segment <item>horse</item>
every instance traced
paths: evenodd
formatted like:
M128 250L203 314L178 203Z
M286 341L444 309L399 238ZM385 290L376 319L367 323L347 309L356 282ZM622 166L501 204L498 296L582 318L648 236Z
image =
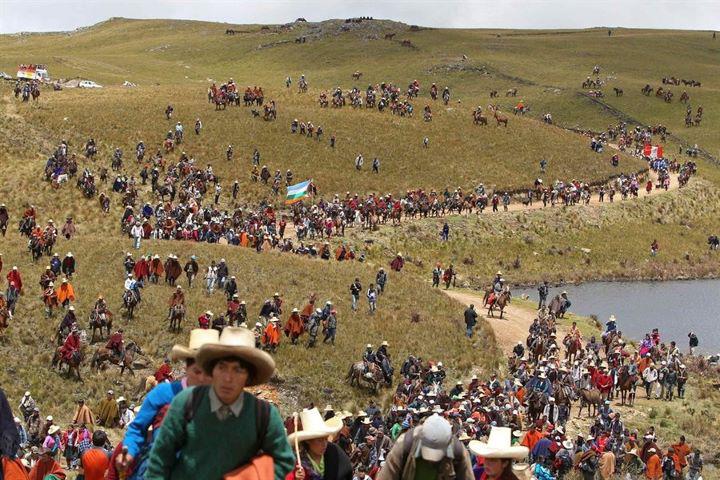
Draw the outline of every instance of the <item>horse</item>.
M616 87L613 88L617 98L618 97L623 96L623 89Z
M517 88L511 88L506 91L506 97L513 96L511 97L516 97L518 92Z
M104 347L99 347L93 355L90 366L91 369L96 372L102 367L105 362L120 366L120 376L124 373L125 368L129 369L130 374L134 376L133 363L136 355L142 355L142 352L140 348L135 342L131 341L125 348L124 354L121 358L117 356L110 350Z
M495 301L488 305L488 316L494 317L493 313L496 307L500 310L500 319L504 318L503 317L504 310L507 304L509 304L511 300L511 292L507 288L502 292L496 296Z
M181 332L181 324L185 316L185 307L181 304L175 304L171 309L169 316L169 320L170 322L169 327L170 331L175 332Z
M31 253L32 257L32 261L35 262L42 257L43 253L44 246L44 242L42 238L32 237L28 242L28 249Z
M125 291L122 297L123 303L123 308L126 310L127 318L131 319L133 318L134 310L139 302L138 296L131 290L125 290Z
M352 364L346 376L346 380L349 381L350 386L360 386L362 380L369 385L373 393L377 393L378 387L385 384L385 378L381 369L376 363L368 363L368 372L365 373L366 364L363 360Z
M547 403L547 396L537 390L532 389L526 396L524 400L527 406L528 415L530 419L533 423L542 416L545 407Z
M363 75L362 72L358 71L356 71L352 74L352 78L355 80L359 80L362 76Z
M560 295L556 295L547 306L550 314L551 314L556 318L564 318L564 314L566 313L565 301Z
M615 329L606 335L602 335L602 342L604 346L606 357L612 346L614 343L615 339L618 335L617 331Z
M508 125L508 118L505 116L499 113L497 108L492 106L491 110L493 111L493 115L496 120L498 126L502 125L503 123L506 128Z
M532 359L536 360L544 356L546 352L547 348L547 343L544 336L533 337L531 334L526 340L526 344L528 348L528 351Z
M103 340L103 328L106 328L108 337L110 336L112 327L112 315L109 311L99 312L96 308L89 314L89 325L92 331L90 343L95 343L95 334L96 330L100 330L100 339Z
M580 404L578 414L578 418L580 418L584 408L587 407L588 413L589 418L590 416L590 408L591 404L594 407L592 417L596 417L598 408L603 404L603 397L599 390L595 388L590 390L584 389L579 392Z
M62 369L62 365L65 364L68 366L68 379L73 371L74 371L79 381L84 383L80 373L80 366L84 358L84 352L82 347L73 353L69 361L65 360L62 356L60 352L61 347L58 347L56 350L51 362L51 368L55 369L57 367L59 373Z
M566 349L565 358L572 362L576 358L577 354L581 351L582 347L580 339L576 337L574 338L567 334L563 340L563 343Z
M621 367L618 373L617 387L620 391L621 401L621 405L625 405L627 400L629 406L633 406L636 394L638 375L629 375L628 366L626 365Z
M40 96L40 89L37 87L35 87L31 89L31 94L33 101L37 101Z

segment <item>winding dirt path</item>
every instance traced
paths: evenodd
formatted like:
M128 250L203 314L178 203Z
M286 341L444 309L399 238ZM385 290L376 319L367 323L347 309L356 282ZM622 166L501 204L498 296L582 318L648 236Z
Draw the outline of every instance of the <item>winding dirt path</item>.
M474 304L480 316L488 322L493 330L497 344L502 349L505 354L510 354L514 346L520 341L524 344L529 332L529 328L536 316L534 311L526 308L515 306L511 303L507 305L502 319L498 319L497 312L495 317L488 317L486 309L482 308L483 302L483 295L461 290L446 290L442 289L441 291L455 300L467 306ZM564 327L558 325L558 332L560 337L564 336Z

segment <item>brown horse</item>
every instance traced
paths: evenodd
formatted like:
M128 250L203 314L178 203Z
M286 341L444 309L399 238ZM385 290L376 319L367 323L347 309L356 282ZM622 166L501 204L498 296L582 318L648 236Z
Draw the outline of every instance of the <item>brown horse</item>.
M503 123L506 128L508 124L508 117L504 116L505 115L500 114L497 108L493 108L494 118L496 119L497 125L498 126L502 125Z
M584 389L579 392L580 401L580 405L578 413L578 418L580 418L584 408L587 407L588 412L588 416L590 416L590 406L593 405L593 412L592 417L595 417L597 414L597 410L603 403L603 397L601 393L598 389L592 388L594 389L588 390Z
M93 310L90 315L89 320L89 325L92 331L90 343L95 343L95 334L98 329L99 331L101 341L103 338L103 329L105 328L109 337L112 327L112 314L108 311L102 312L102 313L96 310Z
M500 310L500 314L499 318L502 319L505 307L510 303L511 299L511 294L509 290L510 289L506 289L498 295L497 295L494 301L488 305L488 316L494 317L493 313L496 308Z
M563 340L563 345L565 346L566 350L565 358L572 362L576 357L578 353L582 348L581 342L579 338L573 338L568 333Z
M69 367L67 373L68 379L73 371L74 371L79 381L84 382L80 373L80 366L84 358L84 349L82 346L79 350L74 352L69 361L65 360L60 353L61 346L57 348L53 357L51 364L51 368L55 369L57 367L58 371L61 372L63 363Z
M636 394L637 383L638 379L638 375L629 375L628 366L626 365L621 367L618 373L617 387L620 391L621 401L621 405L625 405L627 400L629 406L633 406Z
M171 309L169 317L170 324L169 327L170 331L177 332L181 332L181 324L185 316L185 307L181 304L175 304Z
M136 355L142 355L142 352L139 346L134 342L129 342L125 349L125 353L121 358L117 356L110 350L104 347L101 347L97 349L92 358L90 367L92 370L97 371L103 366L105 362L120 366L120 375L124 373L126 367L132 375L134 375L133 364Z
M365 362L361 361L353 363L350 368L346 376L346 380L352 385L361 386L361 381L367 383L371 389L373 393L377 393L378 387L385 385L385 378L380 368L377 364L373 363L368 364L368 373L365 372Z

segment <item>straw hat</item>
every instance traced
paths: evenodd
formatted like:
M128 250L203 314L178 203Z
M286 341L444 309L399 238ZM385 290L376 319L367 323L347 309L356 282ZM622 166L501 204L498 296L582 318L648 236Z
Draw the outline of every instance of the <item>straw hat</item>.
M326 438L334 435L339 432L343 425L341 420L335 416L325 422L317 408L309 409L304 409L299 415L300 424L299 430L289 435L288 440L292 445L296 438L298 442L320 438Z
M492 427L487 443L478 441L470 441L469 448L472 453L487 458L514 459L521 459L527 457L529 453L529 448L520 446L511 446L511 429L507 427Z
M219 339L219 332L214 329L193 329L190 333L190 338L188 346L177 344L173 346L170 355L173 360L184 360L190 358L194 358L201 346L207 343L216 343Z
M255 367L255 375L248 380L247 387L266 383L271 377L275 370L275 362L269 354L255 347L255 336L253 332L247 329L238 327L226 327L221 334L218 342L204 344L197 353L196 360L204 370L214 360L225 357L238 357L249 363Z
M53 425L49 427L48 432L49 435L53 435L59 431L60 429L60 427L56 425Z

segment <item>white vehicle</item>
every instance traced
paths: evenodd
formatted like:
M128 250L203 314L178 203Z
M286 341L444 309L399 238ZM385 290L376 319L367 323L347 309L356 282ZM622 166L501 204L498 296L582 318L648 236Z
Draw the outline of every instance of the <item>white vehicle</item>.
M45 65L27 64L22 64L18 67L17 78L19 79L32 80L49 81L50 79Z
M4 72L0 72L0 79L8 80L12 80L13 78L12 76L3 71Z
M78 88L104 88L100 85L93 81L87 80L81 80L78 85Z

